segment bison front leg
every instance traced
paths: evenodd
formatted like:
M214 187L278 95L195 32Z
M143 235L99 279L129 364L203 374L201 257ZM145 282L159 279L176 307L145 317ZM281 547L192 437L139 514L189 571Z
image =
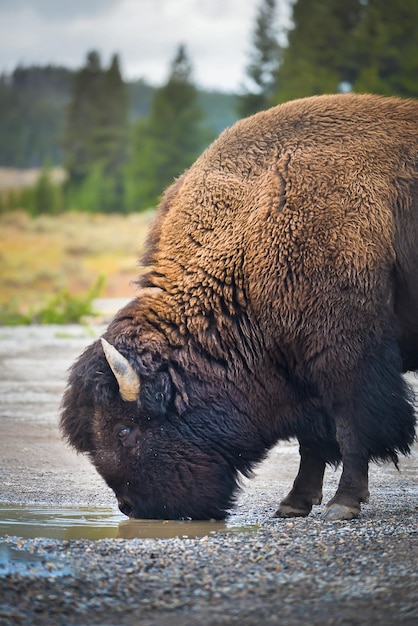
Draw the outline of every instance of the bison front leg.
M341 420L337 422L337 438L342 455L342 462L343 468L337 491L334 497L327 503L323 518L326 521L343 520L350 520L358 517L361 509L361 503L367 503L369 499L368 480L368 458L366 458L364 453L359 452L353 433L347 422Z
M322 488L325 466L325 462L321 457L317 455L313 449L305 445L300 444L299 448L300 456L300 463L299 470L290 492L281 502L274 516L285 518L307 516L311 511L313 505L321 504L322 498Z

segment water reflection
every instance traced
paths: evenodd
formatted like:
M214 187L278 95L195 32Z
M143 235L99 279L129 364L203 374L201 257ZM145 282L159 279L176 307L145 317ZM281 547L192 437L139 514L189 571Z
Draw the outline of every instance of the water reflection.
M243 531L247 532L255 530L257 526L241 526L233 525L227 522L205 521L169 521L128 519L117 510L103 507L53 507L32 505L6 504L0 505L0 535L10 535L29 539L38 537L64 540L69 539L85 539L94 540L112 538L132 539L137 538L148 538L201 537L216 533L225 533Z
M101 507L55 507L32 505L6 504L8 505L0 505L0 535L9 535L27 538L34 538L39 537L61 539L75 539L79 538L92 539L99 539L117 537L118 524L126 517L113 509Z
M187 538L200 537L219 532L229 532L231 529L227 527L226 522L206 521L164 521L154 520L128 519L120 523L118 529L118 537L126 539L141 538L166 538L183 537Z

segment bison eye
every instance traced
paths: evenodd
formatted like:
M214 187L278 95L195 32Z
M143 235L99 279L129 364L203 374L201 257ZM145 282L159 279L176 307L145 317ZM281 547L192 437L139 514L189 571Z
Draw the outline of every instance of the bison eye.
M120 429L118 432L118 437L122 440L127 438L131 432L132 429L128 427L125 426L121 428Z
M161 404L165 401L165 397L164 393L160 392L157 392L155 395L155 400L160 404Z

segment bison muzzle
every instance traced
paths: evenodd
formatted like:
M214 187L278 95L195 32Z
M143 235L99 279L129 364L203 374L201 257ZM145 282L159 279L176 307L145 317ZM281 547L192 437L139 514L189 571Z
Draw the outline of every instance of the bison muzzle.
M78 451L85 452L116 495L122 512L140 518L224 518L233 505L241 474L247 476L277 441L296 437L300 447L300 469L289 494L280 502L277 517L306 516L321 499L325 466L343 464L337 493L325 507L324 519L333 520L357 518L362 503L368 500L368 467L370 460L398 461L398 454L408 454L415 435L413 396L401 373L418 368L418 107L417 101L350 94L314 97L290 102L240 121L225 131L165 193L148 239L137 297L116 315L101 340L90 345L73 366L63 401L61 425L65 437Z

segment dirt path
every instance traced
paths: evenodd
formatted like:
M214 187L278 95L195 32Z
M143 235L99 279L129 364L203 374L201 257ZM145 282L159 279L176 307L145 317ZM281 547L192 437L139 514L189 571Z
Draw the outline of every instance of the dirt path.
M271 515L293 480L298 463L296 446L290 442L276 447L251 481L246 481L230 523L231 527L259 525L257 530L185 539L82 540L64 541L45 539L25 540L7 537L8 554L31 554L43 567L23 571L3 565L0 548L0 624L166 624L298 624L303 623L318 624L416 624L418 619L418 482L418 450L408 459L402 459L400 472L389 466L371 467L371 501L363 510L361 518L355 522L322 523L319 509L305 520L272 520ZM69 327L0 328L0 502L40 503L55 506L72 505L115 506L114 496L85 458L68 449L59 436L57 421L67 368L92 339L92 334L79 326ZM329 498L340 474L327 470L325 499ZM410 378L417 390L416 379Z
M60 401L65 385L66 372L72 362L92 339L88 332L81 327L47 327L18 327L13 329L5 328L0 329L0 409L1 413L0 434L0 501L32 503L70 504L89 503L99 505L113 505L113 498L111 493L85 457L76 454L65 445L61 438L57 427Z

